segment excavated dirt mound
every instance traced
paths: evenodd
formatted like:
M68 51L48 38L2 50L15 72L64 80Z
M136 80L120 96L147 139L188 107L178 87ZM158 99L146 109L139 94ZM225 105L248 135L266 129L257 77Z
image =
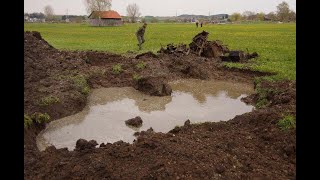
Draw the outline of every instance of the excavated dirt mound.
M81 55L77 52L67 53L59 51L51 46L44 40L42 38L38 32L26 32L24 36L24 58L24 109L26 114L30 114L35 112L48 113L53 119L71 114L79 111L86 105L86 97L81 93L73 82L71 77L76 76L79 67L83 68L87 68L88 66L82 59ZM59 101L49 106L42 103L42 100L46 100L48 95L59 99Z
M295 115L295 81L272 83L263 82L257 85L257 89L261 89L262 94L254 94L243 100L253 104L263 97L267 102L264 108L238 116L231 120L226 122L195 124L188 122L182 127L177 127L169 133L157 133L150 130L137 133L138 139L132 144L121 142L101 144L99 148L94 147L98 144L93 140L78 140L76 151L69 151L65 148L61 149L56 149L52 146L41 152L36 147L36 135L46 126L42 125L32 125L24 130L24 173L25 179L252 179L256 178L279 179L294 179L296 163L296 129L281 130L276 123L286 114ZM90 88L135 86L137 81L132 77L137 74L142 77L153 77L160 79L165 83L169 80L184 78L194 78L224 80L235 82L253 82L254 77L263 76L268 74L248 70L228 69L221 65L218 60L204 58L193 54L160 54L156 56L142 55L137 59L103 52L89 51L84 52L76 51L60 51L51 46L37 32L26 32L24 37L25 49L24 109L27 116L36 112L47 113L53 120L76 113L82 110L86 103L86 97ZM113 71L115 65L121 65L122 71L116 75ZM147 64L143 69L136 66L141 62Z
M198 33L192 40L188 47L186 44L180 44L176 46L173 44L167 44L166 48L161 47L161 49L157 52L159 53L179 55L179 54L188 55L191 53L202 57L218 59L223 61L234 62L245 62L250 59L257 57L258 55L256 52L252 53L246 52L239 50L229 50L229 48L224 44L220 40L208 41L208 37L209 33L205 31L201 31L203 32Z

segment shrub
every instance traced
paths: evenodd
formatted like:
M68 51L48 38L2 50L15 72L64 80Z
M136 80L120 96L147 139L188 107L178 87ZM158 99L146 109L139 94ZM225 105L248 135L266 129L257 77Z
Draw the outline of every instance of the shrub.
M71 78L76 86L80 92L86 95L90 92L90 88L87 82L87 80L85 76L83 75L77 75L73 77L71 77Z
M32 120L28 115L24 114L24 128L28 128L32 125L33 121Z
M89 94L90 90L90 87L89 86L84 86L86 87L82 88L81 94L82 93L86 95Z
M282 130L287 130L292 128L296 128L296 119L295 117L291 115L288 115L286 116L282 119L279 120L277 124Z
M46 97L41 98L40 103L38 103L42 106L48 106L52 104L60 102L60 99L57 97L51 95Z
M133 75L133 80L138 81L142 78L140 75L136 74Z
M112 69L113 73L116 74L120 74L123 70L121 64L117 64L113 66Z
M37 113L32 114L31 119L38 124L42 124L47 123L50 121L50 116L46 113L42 114L42 113L35 112Z
M44 113L35 112L37 113L32 114L31 117L25 114L24 117L24 128L28 128L32 126L33 123L35 123L39 125L42 125L49 122L50 120L50 116L46 113L42 114Z
M275 90L270 88L269 89L265 88L260 88L262 87L257 86L257 92L258 98L256 103L256 107L259 108L261 108L268 105L269 102L268 97L269 96L270 96L275 93Z
M140 61L136 66L137 69L144 69L146 67L146 63L142 61Z

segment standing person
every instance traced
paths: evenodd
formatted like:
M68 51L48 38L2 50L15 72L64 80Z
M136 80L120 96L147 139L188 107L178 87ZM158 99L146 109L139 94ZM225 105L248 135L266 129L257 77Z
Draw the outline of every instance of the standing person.
M198 21L196 21L196 26L198 29Z
M143 23L145 24L137 30L136 34L138 41L139 45L138 43L139 49L140 50L142 49L141 45L145 42L144 37L145 30L147 26L147 23Z
M202 28L203 23L201 20L201 23L200 24Z

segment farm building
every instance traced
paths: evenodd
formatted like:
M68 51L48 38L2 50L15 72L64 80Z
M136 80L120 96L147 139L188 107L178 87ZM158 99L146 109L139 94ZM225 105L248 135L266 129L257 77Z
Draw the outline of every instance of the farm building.
M92 26L119 26L123 25L122 19L120 15L116 11L110 10L108 11L93 11L89 16L89 21Z

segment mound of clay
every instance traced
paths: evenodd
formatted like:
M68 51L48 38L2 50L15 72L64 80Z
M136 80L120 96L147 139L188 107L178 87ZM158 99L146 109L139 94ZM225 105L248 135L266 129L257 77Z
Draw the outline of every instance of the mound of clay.
M92 140L88 141L84 139L79 139L78 141L77 139L76 146L76 150L92 149L94 149L97 144L98 146L98 143L94 140Z
M157 96L164 96L171 95L172 91L171 87L160 78L156 77L145 77L147 78L142 78L138 80L136 86L135 84L135 89L136 89L150 95Z
M140 116L138 116L136 117L125 121L125 124L128 125L136 127L141 127L143 122Z

